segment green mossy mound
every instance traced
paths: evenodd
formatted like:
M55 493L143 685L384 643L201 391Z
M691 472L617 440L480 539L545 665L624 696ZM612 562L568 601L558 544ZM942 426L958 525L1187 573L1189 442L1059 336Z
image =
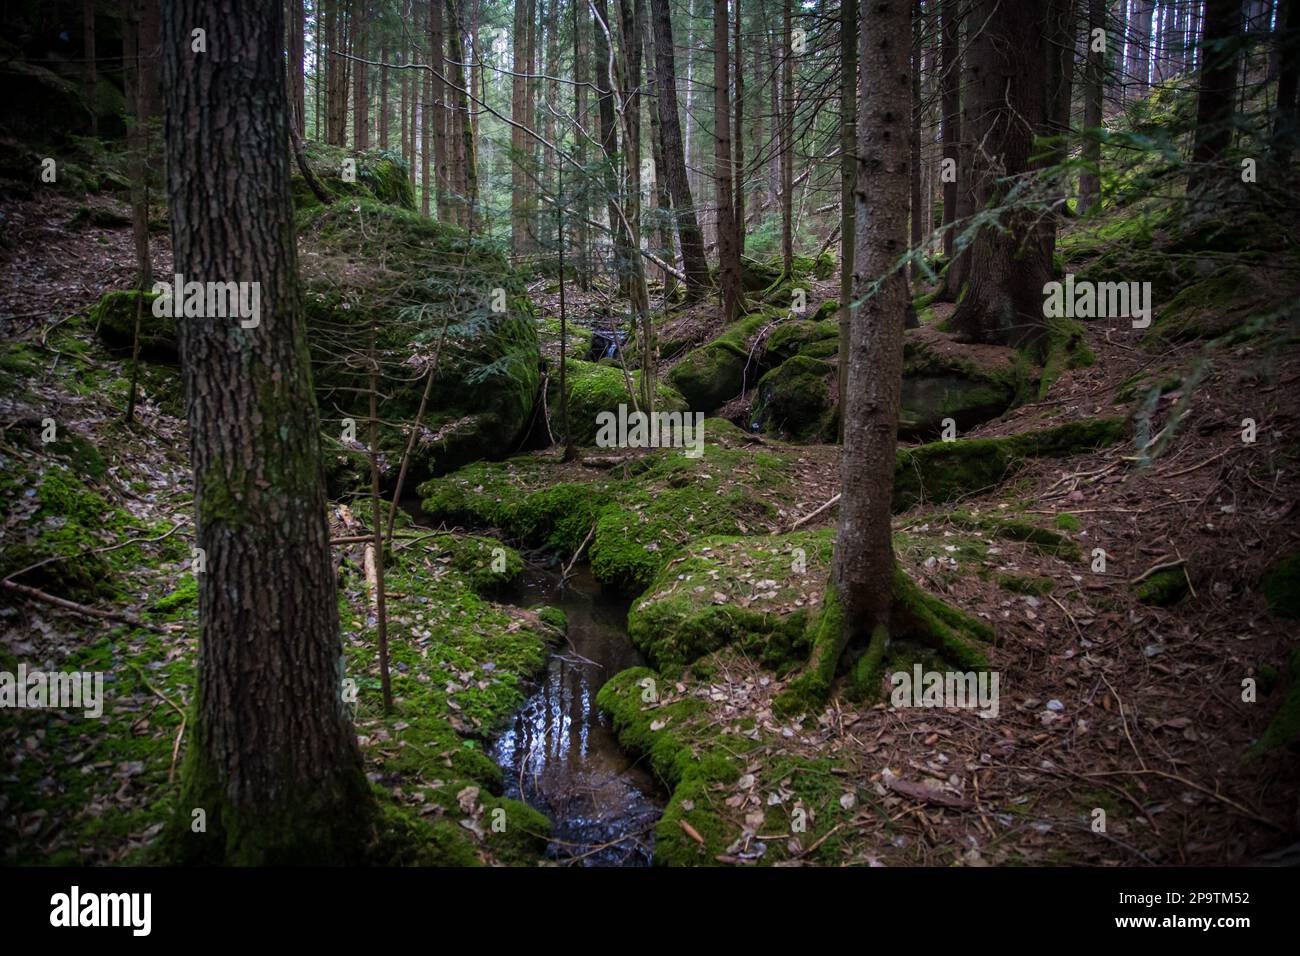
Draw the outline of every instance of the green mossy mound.
M676 670L723 646L733 644L777 671L798 661L806 650L803 640L807 616L828 573L833 543L833 531L821 530L770 536L742 537L709 537L693 540L681 555L666 564L629 612L628 631L634 644L659 670Z
M415 210L415 196L408 166L400 155L391 151L371 150L357 152L316 142L307 142L305 148L308 164L322 186L338 201L362 197L411 211ZM313 211L324 205L311 189L296 163L292 164L291 191L295 208L300 211ZM345 163L350 160L354 166L354 181L344 180Z
M169 316L154 316L152 307L156 297L152 291L125 290L108 292L89 311L89 321L100 338L115 354L129 356L133 346L137 306L139 302L141 356L147 359L172 364L179 362L176 320Z
M795 440L825 442L833 441L836 433L835 379L837 370L830 363L804 355L795 355L762 377L758 384L758 398L753 418L765 431Z
M774 368L796 355L807 354L809 349L817 345L830 341L838 345L839 328L836 321L814 318L783 321L772 330L763 342L761 360L763 367Z
M743 447L744 435L729 423L710 419L704 422L706 449L700 458L687 457L681 449L667 448L629 457L626 464L610 470L590 469L562 473L581 480L556 481L556 464L536 456L516 458L504 463L478 463L423 484L418 491L430 520L499 528L510 537L530 547L548 547L568 557L587 541L593 574L604 585L630 594L643 590L684 542L703 534L741 535L771 530L778 516L774 501L793 497L798 479L780 456Z
M327 420L347 417L362 420L368 417L365 369L341 360L340 349L366 350L372 321L378 321L380 350L398 364L414 354L439 358L410 474L414 480L452 469L484 455L503 456L517 449L532 419L540 380L540 357L532 311L522 280L510 267L500 245L392 206L358 198L316 210L306 219L300 233L304 251L300 258L313 354L313 374L328 434L337 434ZM413 422L424 390L424 377L414 370L404 381L394 375L385 379L381 417L390 422ZM384 428L380 440L386 467L395 470L408 437L403 430ZM363 460L338 446L332 450L355 469L365 467ZM506 292L506 312L491 309L496 288Z
M1167 607L1180 602L1189 592L1189 583L1183 566L1161 570L1151 575L1134 586L1134 594L1140 602L1154 606Z
M668 381L686 400L691 410L710 413L737 396L758 380L763 370L758 358L762 348L751 348L752 340L766 326L775 322L773 316L760 311L741 319L712 341L691 352L668 373Z
M922 501L939 502L952 500L996 485L1014 473L1025 459L1044 457L1065 457L1090 451L1125 440L1129 433L1127 420L1119 418L1098 418L1075 421L1051 428L1001 437L934 442L898 450L894 486L894 507L896 511L905 510Z
M613 412L617 418L619 405L626 405L629 414L639 402L641 371L629 372L637 396L630 395L623 370L614 366L569 359L566 371L569 394L569 419L571 435L576 444L591 445L595 443L598 431L597 416L603 412ZM681 412L686 410L686 401L675 389L660 383L656 389L656 412ZM548 395L552 433L560 440L559 370L553 370L549 383L552 387Z
M1236 265L1227 265L1209 276L1184 287L1158 312L1145 339L1148 345L1157 346L1163 343L1200 339L1212 339L1231 332L1257 311L1266 308L1276 294L1263 287L1255 276L1247 269Z
M1266 574L1263 580L1263 592L1271 612L1281 617L1292 619L1300 619L1300 552L1295 552L1272 567Z
M1247 756L1253 758L1294 744L1300 740L1300 648L1292 652L1286 670L1286 680L1281 702L1262 736L1249 750Z

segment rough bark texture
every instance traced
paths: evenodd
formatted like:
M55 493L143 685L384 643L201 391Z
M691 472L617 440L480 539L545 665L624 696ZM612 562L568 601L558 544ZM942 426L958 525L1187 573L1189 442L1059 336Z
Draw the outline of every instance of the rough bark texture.
M677 107L677 94L672 25L668 0L651 0L652 18L656 53L654 66L656 71L657 105L668 189L672 200L688 294L694 298L703 295L710 285L710 280L703 238L697 219L684 158L681 128Z
M958 166L961 135L960 124L960 73L958 38L958 0L941 0L941 76L940 81L941 95L943 159L954 168ZM942 182L943 204L943 226L951 227L957 217L958 182L953 177L952 181ZM944 233L943 242L944 256L951 261L954 247L953 228L947 228Z
M465 22L460 0L447 0L446 7L450 56L452 60L449 79L453 88L454 114L449 114L448 123L456 142L454 187L460 198L460 210L456 217L457 224L473 230L476 221L478 196L477 154L464 67L465 55L464 50Z
M1101 193L1100 163L1101 157L1100 142L1096 135L1103 122L1103 80L1105 61L1105 51L1094 49L1093 30L1105 27L1105 0L1088 0L1088 30L1086 44L1087 54L1084 87L1084 115L1083 124L1086 132L1082 152L1082 157L1087 166L1080 179L1079 213L1085 213L1099 202Z
M792 28L792 0L783 0L783 44L781 77L782 99L781 151L782 249L783 275L791 276L793 259L793 212L794 114Z
M432 138L437 217L441 221L448 220L447 119L444 51L445 47L444 12L441 0L430 0L428 15L428 39L431 74L430 108L432 127Z
M1276 107L1272 138L1273 157L1279 166L1286 167L1295 148L1297 135L1300 130L1300 101L1297 96L1300 85L1300 3L1295 0L1281 0L1277 19L1279 51L1279 62Z
M1211 184L1219 172L1214 168L1232 142L1231 118L1234 110L1238 65L1238 46L1242 17L1240 0L1206 0L1201 43L1196 126L1192 158L1193 167L1189 179L1188 191L1196 191Z
M290 117L291 121L299 136L305 136L305 0L289 0L288 49L288 74Z
M287 99L282 42L282 4L226 4L211 0L174 0L164 10L163 54L169 194L175 268L187 281L260 282L260 325L246 329L234 318L186 318L177 322L188 409L198 545L206 553L206 570L200 577L198 679L175 833L178 854L186 860L240 863L357 861L369 828L371 799L341 693L341 646L330 554L316 404L311 382L289 191ZM193 23L207 24L207 54L190 53L189 32ZM206 810L206 833L191 832L191 809Z
M713 0L714 79L714 119L717 240L723 315L723 320L729 322L738 315L740 291L740 266L738 248L735 241L734 208L731 163L728 30L727 0Z
M528 140L524 128L527 124L526 100L528 91L527 75L530 59L527 47L527 4L519 1L514 7L512 39L511 117L514 124L511 128L511 248L514 254L521 255L531 250L527 209L527 171Z
M841 67L840 90L841 200L840 278L839 355L849 355L852 316L854 255L856 226L854 191L856 168L856 133L859 37L857 0L841 0ZM847 362L839 362L837 375L839 418L839 436L842 440L847 384Z
M1045 5L1038 0L978 0L972 13L973 21L984 25L972 40L966 62L971 81L970 141L979 145L971 156L976 208L1004 204L1016 176L1021 180L1031 169L1034 136L1042 131L1047 107ZM1038 338L1042 330L1042 288L1050 279L1050 260L1045 254L1035 211L1018 204L1001 216L1004 230L984 229L970 249L969 290L951 319L951 328L969 341L1020 345Z

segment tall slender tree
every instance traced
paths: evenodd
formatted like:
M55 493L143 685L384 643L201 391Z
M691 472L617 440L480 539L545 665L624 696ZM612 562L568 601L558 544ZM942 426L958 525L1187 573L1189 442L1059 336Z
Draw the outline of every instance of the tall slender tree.
M740 258L735 235L731 144L730 139L730 70L728 44L729 21L727 0L713 0L714 88L715 192L717 241L723 318L727 323L738 316L740 305Z

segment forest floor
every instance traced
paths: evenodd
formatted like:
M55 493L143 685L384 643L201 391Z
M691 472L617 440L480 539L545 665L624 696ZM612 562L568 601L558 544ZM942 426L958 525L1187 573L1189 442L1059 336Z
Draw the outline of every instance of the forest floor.
M1139 461L1132 441L1063 459L1033 459L994 485L947 504L919 503L895 517L901 563L925 589L991 625L998 637L986 656L1002 681L999 719L981 719L973 710L853 705L837 696L823 712L778 718L772 704L792 673L771 670L740 645L723 647L662 679L657 702L641 704L629 673L602 695L632 749L643 753L673 792L656 840L664 861L709 864L1216 864L1252 862L1296 837L1300 766L1287 749L1248 757L1287 693L1279 674L1295 647L1294 628L1268 609L1261 583L1282 557L1296 553L1300 354L1259 337L1215 346L1198 339L1149 351L1127 329L1100 321L1084 325L1096 364L1064 372L1047 394L961 436L995 437L1105 416L1139 416L1150 434L1176 436L1152 461ZM23 524L60 479L82 524L120 590L53 576L85 605L138 615L144 625L91 619L27 598L0 601L0 651L5 671L18 664L107 669L111 683L104 718L94 723L32 711L8 716L0 730L0 851L8 862L121 862L146 858L174 800L194 671L194 579L185 566L192 523L185 425L177 402L143 400L136 427L122 425L127 363L100 347L84 317L104 292L126 287L134 270L129 225L66 227L82 203L48 196L2 206L0 312L18 332L5 348L0 396L6 536ZM434 852L402 851L400 861L517 863L538 861L545 822L497 796L481 741L512 712L555 638L535 614L494 601L491 581L474 581L458 541L421 541L413 541L389 580L399 713L362 708L357 721L368 770L392 817L435 844ZM717 439L773 478L766 511L741 533L766 542L827 502L839 487L837 449L745 438L738 433ZM341 610L350 669L375 682L362 544L340 554ZM1047 549L971 527L1010 515L1056 533L1071 547ZM591 481L595 470L538 453L540 481ZM31 438L47 416L80 441L47 450ZM800 529L825 546L836 518L833 507ZM795 601L817 606L825 578L809 573ZM499 841L487 823L496 807L521 824ZM1168 606L1141 600L1137 585L1159 578ZM720 498L748 486L743 466L716 486ZM740 573L728 582L760 598L766 584ZM155 272L168 274L166 239L154 237ZM332 510L336 536L355 533L348 511ZM830 283L818 283L812 306L837 294ZM1243 701L1244 679L1258 680L1258 699ZM677 321L705 326L704 306ZM1245 418L1255 421L1255 441L1242 442ZM1107 554L1104 572L1091 566L1096 548Z

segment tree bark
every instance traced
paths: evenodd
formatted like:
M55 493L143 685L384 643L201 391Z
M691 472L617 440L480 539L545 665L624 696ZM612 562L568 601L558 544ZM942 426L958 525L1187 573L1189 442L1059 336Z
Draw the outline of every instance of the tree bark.
M1238 50L1242 25L1242 8L1238 0L1206 0L1200 52L1196 125L1188 187L1189 194L1208 187L1223 173L1216 168L1232 141L1232 117L1235 107L1238 66Z
M713 0L714 80L714 117L717 243L718 250L723 322L730 322L737 317L740 305L740 261L735 239L734 208L732 193L732 155L730 139L730 119L728 29L729 22L727 0Z
M288 49L288 86L291 122L300 137L305 135L305 0L289 0Z
M95 0L83 0L82 7L83 37L83 80L86 92L86 99L90 109L91 119L90 134L94 137L99 136L98 119L98 79L96 57Z
M1279 53L1276 111L1272 134L1272 158L1279 168L1286 169L1296 145L1297 136L1300 131L1300 99L1297 94L1300 83L1300 3L1295 0L1281 0L1277 21Z
M259 282L261 311L255 328L243 328L240 320L207 318L177 321L194 472L197 546L206 554L206 571L200 576L198 681L174 835L178 856L188 861L257 864L359 862L370 827L372 800L342 695L342 649L329 540L316 403L307 356L305 317L298 279L287 149L289 134L281 3L228 5L214 0L175 0L165 5L163 20L169 206L175 267L189 282ZM191 55L189 33L194 22L207 25L208 54ZM206 833L191 831L191 809L206 810Z
M856 172L856 126L858 102L858 0L841 0L840 38L841 42L840 115L841 180L840 299L837 382L838 396L838 437L843 440L851 335L851 325L855 311L852 307L856 221L856 205L854 195Z
M683 152L683 142L678 111L673 33L670 15L669 0L651 0L653 28L656 51L655 61L656 83L659 94L656 98L666 169L667 183L673 206L688 297L695 298L703 296L711 285L703 238L697 218Z
M1087 56L1085 69L1084 116L1085 139L1083 143L1082 156L1085 166L1080 178L1079 213L1083 214L1098 204L1101 197L1101 184L1100 169L1101 155L1099 135L1103 120L1103 83L1106 52L1094 49L1093 30L1105 28L1105 0L1088 0L1088 33L1086 43Z
M972 40L966 62L971 81L971 115L966 139L980 146L973 153L974 208L1003 205L1012 189L1007 183L1031 171L1034 137L1043 131L1047 110L1046 8L1039 0L976 0L970 22L983 25ZM1039 339L1043 330L1042 289L1052 276L1034 212L1018 202L1001 216L1002 229L985 228L971 245L967 293L951 320L951 328L968 341L1020 346Z
M794 114L792 28L792 0L783 0L783 45L781 79L782 96L781 143L781 178L782 252L783 276L792 276L793 258L793 212Z

